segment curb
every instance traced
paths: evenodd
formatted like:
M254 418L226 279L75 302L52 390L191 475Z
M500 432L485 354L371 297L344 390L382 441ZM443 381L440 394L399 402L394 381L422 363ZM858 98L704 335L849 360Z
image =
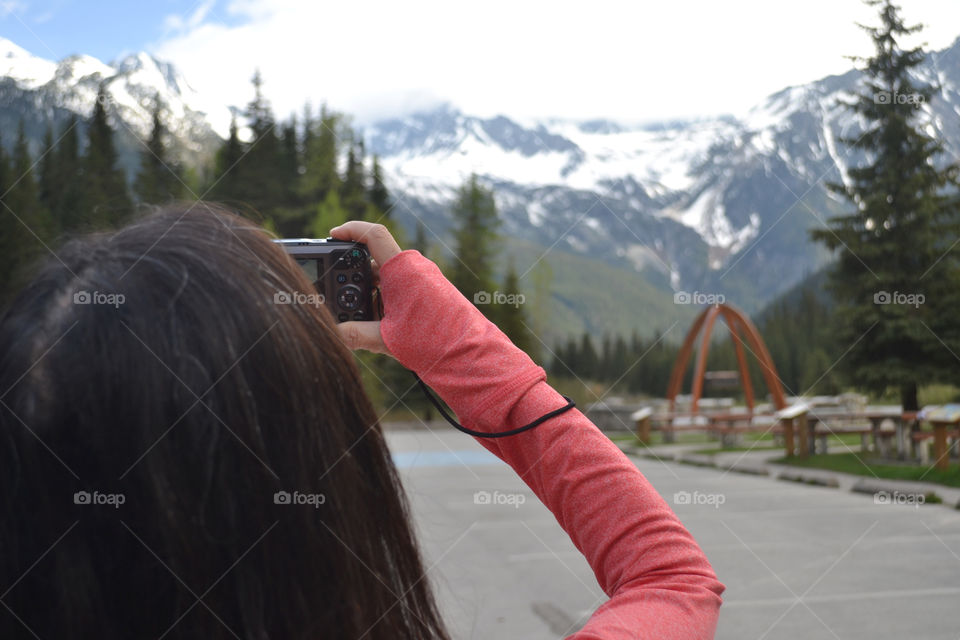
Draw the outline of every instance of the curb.
M779 480L817 486L832 488L839 488L840 484L836 477L809 476L801 473L782 472L775 478Z
M757 476L767 476L782 481L827 488L840 489L842 485L838 477L825 470L817 470L813 473L807 473L803 471L783 470L782 465L764 464L731 464L725 466L717 463L713 456L704 454L687 454L682 451L666 451L659 453L652 449L617 444L626 455L661 461L668 461L703 468L713 468L719 470ZM942 504L947 507L960 510L960 500L954 504L944 499L934 490L920 490L916 487L895 484L897 481L877 481L844 474L852 483L849 492L873 496L876 501L878 496L884 496L891 501L913 500L919 504Z

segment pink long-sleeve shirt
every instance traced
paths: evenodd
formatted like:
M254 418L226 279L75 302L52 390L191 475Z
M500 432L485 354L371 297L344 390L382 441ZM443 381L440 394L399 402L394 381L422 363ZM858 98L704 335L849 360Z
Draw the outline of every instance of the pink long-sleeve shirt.
M580 412L573 408L527 432L501 439L479 439L482 445L510 465L552 513L588 562L608 599L573 637L577 640L644 639L659 640L713 638L724 588L699 546L665 501L626 456ZM546 381L546 373L454 288L434 264L415 251L405 251L388 260L379 270L386 313L380 328L385 345L403 365L414 371L448 403L465 426L488 433L517 428L567 403Z

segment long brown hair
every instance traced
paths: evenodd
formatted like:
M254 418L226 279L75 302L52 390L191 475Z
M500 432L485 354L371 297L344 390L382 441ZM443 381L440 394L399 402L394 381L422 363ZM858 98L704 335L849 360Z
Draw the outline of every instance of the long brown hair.
M259 226L209 204L175 206L152 214L118 231L75 240L61 249L12 302L0 321L0 597L0 636L56 638L446 638L412 531L407 503L353 357L338 338L331 316L319 306L275 294L312 294L311 283Z

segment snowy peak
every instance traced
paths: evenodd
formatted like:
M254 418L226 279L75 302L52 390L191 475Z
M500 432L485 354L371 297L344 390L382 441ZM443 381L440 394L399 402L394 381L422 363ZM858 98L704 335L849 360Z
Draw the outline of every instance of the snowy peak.
M196 93L190 86L182 75L169 63L163 62L144 52L132 54L113 64L117 74L127 77L130 82L146 86L166 87L169 91L179 96L187 98L196 98Z
M163 105L171 111L174 119L186 117L191 112L202 119L205 115L199 107L199 97L182 76L171 64L163 62L144 52L129 55L109 65L89 55L71 55L56 63L33 55L9 40L0 37L0 76L12 79L21 89L32 90L46 89L46 93L62 97L62 105L84 116L88 115L93 103L91 97L103 83L117 108L134 116L133 126L148 123L154 97L159 97Z
M606 120L573 121L558 118L520 121L504 116L476 118L447 105L437 110L379 122L367 130L368 149L379 155L392 189L439 224L456 188L473 172L494 189L507 233L548 246L632 263L639 272L652 268L669 277L670 287L728 292L747 307L779 293L828 258L822 247L811 245L809 229L822 227L830 217L844 212L847 205L824 185L847 181L849 168L864 163L863 153L846 145L843 140L857 137L867 124L843 105L864 90L861 72L851 71L773 93L742 115L640 126ZM944 144L943 163L960 155L960 57L933 51L915 73L917 83L938 85L940 91L919 108L919 127Z
M0 36L0 76L13 79L18 85L28 88L35 88L48 82L55 74L57 67L56 63L34 56L11 41Z
M156 100L160 102L179 160L194 167L210 155L221 139L210 123L230 120L225 105L221 113L207 114L200 107L200 98L173 66L158 60L146 53L132 54L110 64L88 55L71 55L55 63L33 55L8 40L0 38L0 77L8 80L0 106L15 125L18 119L29 120L30 128L41 131L50 123L59 124L71 113L83 119L91 114L99 89L103 86L108 99L105 105L108 117L127 145L129 155L135 156L140 141L150 135L152 124L152 113Z

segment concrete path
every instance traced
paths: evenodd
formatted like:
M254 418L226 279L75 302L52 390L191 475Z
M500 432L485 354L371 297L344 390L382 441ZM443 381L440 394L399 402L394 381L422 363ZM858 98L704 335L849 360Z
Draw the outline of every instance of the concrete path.
M668 501L702 546L720 578L727 586L717 637L724 639L959 639L960 630L960 511L945 506L876 501L872 496L834 488L776 480L776 474L757 475L654 459L634 458L639 468ZM388 431L388 440L409 492L432 583L454 638L558 639L573 632L604 599L588 566L549 513L507 467L470 438L449 429L430 431ZM741 457L740 465L763 466L759 456Z

